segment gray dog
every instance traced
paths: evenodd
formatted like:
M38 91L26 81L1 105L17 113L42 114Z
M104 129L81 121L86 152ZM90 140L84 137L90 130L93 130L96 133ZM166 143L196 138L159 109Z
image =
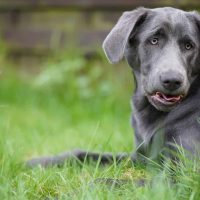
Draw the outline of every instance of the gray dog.
M171 151L177 151L176 147L180 146L192 154L196 155L200 146L200 15L195 12L187 12L177 9L167 7L154 9L139 8L129 12L124 12L103 43L103 48L107 57L111 63L117 63L124 57L132 68L136 83L136 90L133 99L133 108L132 123L135 131L136 151L130 156L133 161L143 160L143 158L156 159L163 155L167 157L173 158ZM39 164L43 166L58 165L63 164L65 160L70 159L74 157L81 161L88 159L99 160L103 163L111 162L114 158L118 161L128 157L129 155L125 153L120 153L114 156L110 153L104 153L100 154L77 150L51 157L44 157L33 159L27 162L30 167Z

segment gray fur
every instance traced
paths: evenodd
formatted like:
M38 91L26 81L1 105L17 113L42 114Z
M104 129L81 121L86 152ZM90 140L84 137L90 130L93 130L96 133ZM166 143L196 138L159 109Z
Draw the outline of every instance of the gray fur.
M200 113L200 32L199 14L192 12L185 12L181 10L172 8L160 8L156 9L149 9L145 18L137 28L137 30L132 29L132 35L129 35L129 43L127 42L124 56L131 67L136 78L137 86L133 99L133 109L132 122L135 133L137 152L147 157L154 159L161 153L168 155L167 149L174 149L174 146L179 145L193 154L197 154L199 150L200 138L200 125L199 121ZM154 103L151 99L151 94L156 91L160 91L172 95L181 94L185 95L183 101L172 106L160 105ZM165 88L162 84L162 77L170 79L176 79L181 80L181 85L176 89ZM153 37L159 38L159 45L153 45L148 42ZM188 42L192 42L193 48L189 50L184 49L184 45Z
M134 129L136 145L136 150L131 157L133 161L137 161L143 157L147 157L151 159L158 159L160 154L171 157L170 150L176 150L176 145L180 145L194 155L198 154L200 145L200 18L198 12L187 12L177 9L166 7L168 8L160 8L152 9L140 8L129 12L125 12L108 35L103 44L103 48L110 62L115 63L119 61L124 57L132 68L135 78L137 87L132 101L133 105L132 124ZM104 163L112 162L114 158L111 153L106 153L102 154L82 151L79 150L65 153L57 156L38 158L28 161L28 166L34 166L38 164L46 166L63 164L65 160L74 157L83 162L86 158L100 161ZM182 96L183 100L171 105L160 103L153 100L152 95L158 91L166 95ZM127 158L128 154L122 154L118 153L115 157L117 161Z
M145 14L146 10L145 8L139 8L141 9L136 9L138 10L124 12L117 23L111 31L106 38L103 43L103 48L105 53L107 57L111 63L115 63L119 62L122 58L124 54L125 47L130 34L139 18L143 15Z

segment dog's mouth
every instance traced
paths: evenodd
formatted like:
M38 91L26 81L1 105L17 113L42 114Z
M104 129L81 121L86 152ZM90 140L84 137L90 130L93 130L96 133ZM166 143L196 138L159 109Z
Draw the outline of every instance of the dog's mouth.
M171 95L165 94L161 92L155 92L155 93L151 95L152 100L155 102L168 106L172 106L176 104L181 102L184 96L185 95Z

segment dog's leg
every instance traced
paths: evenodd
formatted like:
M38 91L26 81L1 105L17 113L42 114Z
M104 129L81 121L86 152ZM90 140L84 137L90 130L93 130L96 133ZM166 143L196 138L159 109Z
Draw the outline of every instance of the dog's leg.
M67 161L70 160L74 159L79 161L82 162L89 160L98 161L102 164L113 163L114 161L119 162L125 159L129 159L128 158L132 159L132 155L131 157L128 153L119 153L115 155L116 154L108 153L100 153L90 152L79 150L72 150L74 151L64 153L54 156L47 156L35 158L32 159L27 161L26 164L29 167L34 167L38 165L42 166L42 167L61 166Z

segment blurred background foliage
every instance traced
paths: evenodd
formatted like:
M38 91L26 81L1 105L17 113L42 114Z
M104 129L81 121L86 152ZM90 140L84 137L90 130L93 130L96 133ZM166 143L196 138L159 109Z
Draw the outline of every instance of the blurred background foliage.
M117 151L117 146L114 150L112 145L105 147L105 143L111 136L115 134L115 130L118 126L118 143L121 139L120 134L124 131L131 136L130 125L129 121L130 117L130 100L134 86L131 71L124 63L114 66L108 63L101 49L97 55L96 53L94 58L89 58L82 52L74 48L73 50L64 50L47 57L41 61L36 73L29 70L18 65L19 61L15 63L13 59L9 60L9 56L6 46L2 50L0 95L2 135L6 141L13 142L11 146L14 149L20 146L22 155L24 158L42 154L57 153L64 150L79 147L103 150L110 150ZM90 141L97 128L108 137L103 138L102 135L96 136L95 143L91 146L86 145L87 141ZM128 148L126 144L121 148L129 149L133 146L131 139ZM2 143L3 149L8 152L6 143ZM16 129L17 131L18 139L16 139ZM80 135L84 136L80 141Z

